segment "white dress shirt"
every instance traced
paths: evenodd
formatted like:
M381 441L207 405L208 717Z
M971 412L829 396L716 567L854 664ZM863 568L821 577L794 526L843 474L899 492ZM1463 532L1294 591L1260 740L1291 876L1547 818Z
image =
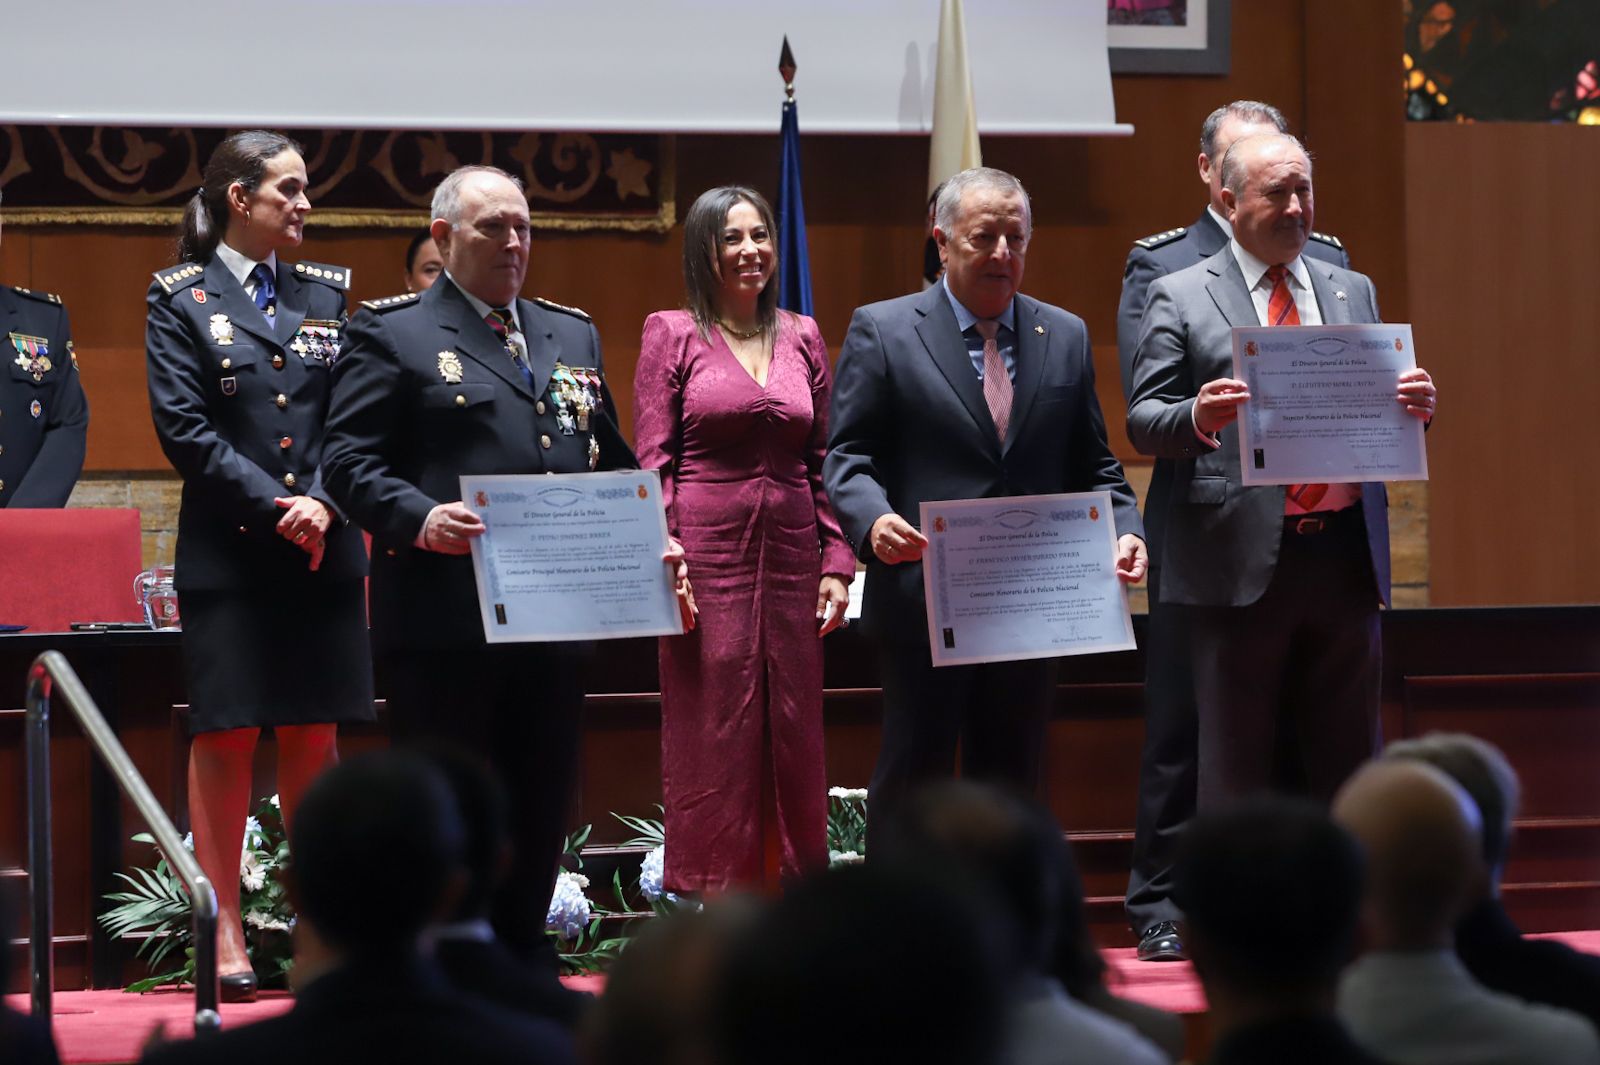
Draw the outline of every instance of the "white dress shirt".
M277 263L275 252L269 253L267 259L259 262L249 258L223 241L218 243L215 254L253 300L255 296L255 282L251 275L257 265L266 265L271 274L275 279Z

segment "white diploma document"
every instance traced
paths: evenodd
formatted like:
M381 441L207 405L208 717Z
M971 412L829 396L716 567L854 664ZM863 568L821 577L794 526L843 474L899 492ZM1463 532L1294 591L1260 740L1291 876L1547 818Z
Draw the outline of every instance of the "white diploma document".
M1116 573L1116 533L1109 493L1094 492L921 503L921 528L930 541L922 560L933 666L1041 658L1135 649L1126 593Z
M683 630L670 570L662 560L669 536L656 471L626 470L613 472L546 475L461 476L462 500L485 521L486 533L470 542L485 638L489 643L590 640L680 634Z
M1398 374L1417 366L1410 325L1397 324L1364 325L1247 327L1232 330L1234 376L1247 384L1251 398L1241 406L1238 422L1243 485L1421 480L1428 479L1423 423L1395 399Z

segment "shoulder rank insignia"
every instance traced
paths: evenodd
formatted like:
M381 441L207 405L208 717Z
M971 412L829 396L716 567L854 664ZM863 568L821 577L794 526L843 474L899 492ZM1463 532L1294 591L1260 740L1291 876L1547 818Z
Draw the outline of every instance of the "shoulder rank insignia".
M1332 235L1313 231L1310 234L1311 239L1314 239L1338 249L1343 250L1344 247L1340 239Z
M342 290L349 290L352 273L350 268L306 261L302 261L294 264L293 270L297 276L312 279Z
M534 297L533 302L547 309L564 313L577 317L585 321L592 321L591 317L584 310L559 304L540 297Z
M157 282L162 285L164 291L169 295L194 285L205 269L197 263L183 263L171 268L156 272L154 276Z
M1179 227L1133 241L1136 245L1147 250L1152 250L1171 242L1183 236L1186 232L1186 227Z
M393 309L413 302L420 298L420 293L406 293L404 294L372 300L362 301L362 306L370 310L381 312Z
M9 339L18 354L14 364L30 375L36 383L42 381L43 376L51 370L53 365L48 356L48 342L46 338L24 335L13 332L9 334Z
M32 290L28 288L17 286L11 286L13 292L26 297L43 302L61 305L62 301L60 297L53 293Z

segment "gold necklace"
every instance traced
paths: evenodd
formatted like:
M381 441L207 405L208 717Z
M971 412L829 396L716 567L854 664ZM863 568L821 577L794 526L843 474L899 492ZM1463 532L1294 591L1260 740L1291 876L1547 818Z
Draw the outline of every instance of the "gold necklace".
M742 341L752 339L762 334L765 330L765 326L760 324L748 331L742 331L735 328L722 319L718 319L718 325L733 337Z

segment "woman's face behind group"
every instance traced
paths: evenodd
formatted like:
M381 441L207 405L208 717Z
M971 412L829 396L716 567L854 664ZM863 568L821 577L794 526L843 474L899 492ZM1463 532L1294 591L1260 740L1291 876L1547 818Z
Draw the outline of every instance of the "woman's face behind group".
M729 210L722 234L717 264L722 287L719 303L726 305L731 299L752 298L763 290L772 276L775 266L774 248L771 234L757 209L749 202L739 202Z

